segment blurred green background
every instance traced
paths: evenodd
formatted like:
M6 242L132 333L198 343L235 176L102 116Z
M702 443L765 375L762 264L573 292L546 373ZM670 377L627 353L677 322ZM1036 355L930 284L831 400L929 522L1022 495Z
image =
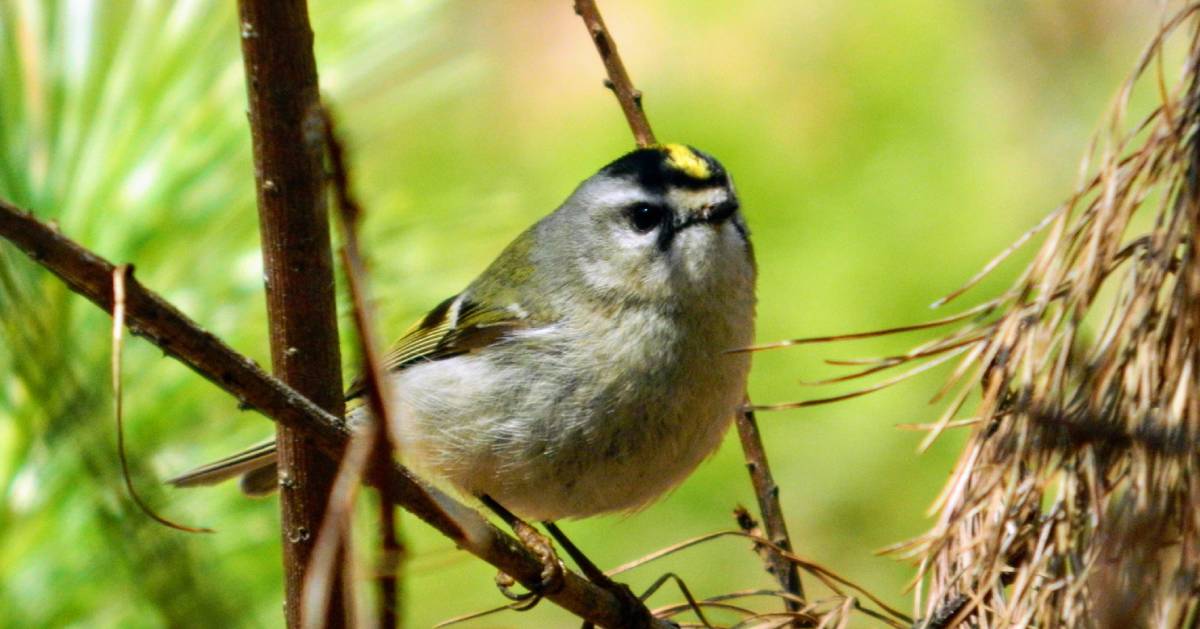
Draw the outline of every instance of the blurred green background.
M735 176L761 265L759 341L871 329L926 320L929 302L952 289L1067 195L1095 123L1158 23L1160 2L967 2L842 0L722 2L604 0L601 5L660 139L691 143L718 156ZM269 435L270 425L141 340L130 341L125 364L128 434L137 485L172 518L217 529L216 535L186 535L158 526L136 512L119 483L108 380L109 319L6 245L0 250L0 626L277 626L282 622L276 503L243 499L232 485L196 491L167 491L158 480ZM232 1L6 0L0 3L0 196L56 221L65 233L111 259L135 263L139 277L202 324L265 365L268 354L236 14ZM614 98L601 86L602 66L568 2L403 1L343 3L321 0L311 6L322 84L348 138L358 190L369 211L366 227L381 325L391 335L470 280L520 230L555 207L578 182L633 145ZM901 388L831 406L760 415L796 549L907 610L912 566L874 552L926 529L925 511L948 474L963 435L951 434L918 457L919 434L897 430L896 423L933 420L940 409L925 404L940 380L933 374ZM732 436L718 455L665 500L639 514L566 523L566 530L603 566L614 566L676 541L733 525L732 507L754 501ZM409 518L403 526L413 553L405 581L406 617L415 628L501 603L490 570ZM798 384L838 373L821 359L882 355L907 347L918 335L758 354L750 388L759 404L847 392ZM726 539L631 573L635 591L669 569L681 574L698 597L771 584L745 542ZM525 615L501 614L471 623L478 627L576 626L548 603ZM1004 285L1020 263L1010 263L963 302L968 305ZM674 591L656 595L654 605L680 600Z

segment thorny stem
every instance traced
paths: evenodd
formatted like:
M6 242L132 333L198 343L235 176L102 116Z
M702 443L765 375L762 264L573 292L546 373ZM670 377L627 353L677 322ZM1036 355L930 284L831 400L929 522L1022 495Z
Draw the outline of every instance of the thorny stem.
M352 435L343 421L325 411L202 328L131 276L126 281L126 318L130 332L143 337L249 407L306 436L332 460L339 460ZM369 467L364 481L439 531L456 545L510 575L527 588L540 584L542 564L512 537L499 530L478 513L417 479L403 466L391 465L383 468ZM0 200L0 235L14 244L33 260L59 277L71 288L111 314L113 306L112 276L115 266L61 235L57 230L7 202ZM563 587L545 597L574 614L604 627L620 627L622 620L636 614L609 592L568 571L564 571ZM655 627L669 627L665 621L655 621Z
M329 223L326 208L321 135L311 133L320 105L312 34L305 0L239 0L239 25L246 78L270 332L271 360L275 375L334 416L342 416L344 408ZM305 576L311 562L318 528L324 520L338 466L319 452L305 435L282 425L277 430L278 454L287 626L300 626ZM338 628L346 623L344 594L340 587L334 586L322 624ZM330 581L338 585L345 581L335 574Z
M629 125L638 146L643 148L655 145L656 140L642 106L642 93L634 87L617 50L616 45L605 25L594 0L574 0L575 11L582 19L606 69L608 77L606 84L615 94Z

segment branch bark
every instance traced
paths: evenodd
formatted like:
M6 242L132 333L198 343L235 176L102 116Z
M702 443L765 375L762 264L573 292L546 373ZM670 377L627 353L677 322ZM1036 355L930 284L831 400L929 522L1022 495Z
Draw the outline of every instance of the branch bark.
M642 106L642 93L634 87L617 50L616 45L605 25L594 0L574 0L575 11L582 19L594 43L608 75L606 84L615 94L637 143L639 147L649 147L657 143Z
M765 530L766 537L777 547L793 553L779 498L779 488L772 475L754 413L747 398L746 407L736 418L737 428ZM803 599L804 595L797 565L775 549L766 548L768 569L778 580L783 590ZM786 608L792 612L799 612L802 607L797 600L786 599Z
M336 417L344 412L329 224L325 198L319 94L312 34L305 0L239 0L240 29L248 97L269 320L273 372L297 391ZM323 520L338 466L320 453L303 433L279 425L277 435L287 625L299 627L304 578L309 565L317 530ZM338 628L346 623L342 588L333 588L324 625ZM344 582L335 574L332 583Z
M251 408L293 430L307 435L332 460L338 460L352 435L342 419L327 412L201 328L131 275L126 280L126 320L129 328ZM418 480L404 467L395 465L369 468L365 480L386 496L439 531L456 545L515 578L526 587L536 587L541 581L542 563L513 538L492 525L482 515ZM0 199L0 236L12 242L34 261L54 273L72 289L111 314L113 305L112 280L114 265L78 245L24 211ZM611 593L568 571L562 588L545 597L573 614L603 627L622 627L625 619L640 616L638 610L629 610ZM670 627L665 621L656 621L656 627Z
M642 106L642 93L634 87L601 16L594 0L574 0L575 12L581 17L591 36L608 74L607 84L615 93L639 148L657 144ZM779 490L773 479L765 451L749 399L744 410L737 416L736 423L767 537L780 548L792 550L778 495ZM767 549L770 556L767 569L775 576L784 590L802 599L803 591L797 566L776 550ZM786 606L789 611L796 612L802 607L798 602L789 599Z

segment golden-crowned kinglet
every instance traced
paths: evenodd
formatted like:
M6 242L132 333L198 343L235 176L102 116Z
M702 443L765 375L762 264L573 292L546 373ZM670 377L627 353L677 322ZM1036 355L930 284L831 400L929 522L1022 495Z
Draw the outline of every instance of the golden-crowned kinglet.
M681 144L638 149L609 164L581 184L561 206L515 239L485 271L462 292L438 305L395 344L386 360L396 405L392 430L401 445L404 461L472 496L488 496L519 515L536 520L555 520L640 508L677 485L716 448L744 398L750 354L726 352L753 342L756 269L748 233L731 180L720 164L709 155ZM178 486L208 484L243 473L243 489L261 494L276 486L274 443L268 443L172 480ZM367 419L364 404L349 412L351 422ZM347 398L360 397L363 386L354 384Z

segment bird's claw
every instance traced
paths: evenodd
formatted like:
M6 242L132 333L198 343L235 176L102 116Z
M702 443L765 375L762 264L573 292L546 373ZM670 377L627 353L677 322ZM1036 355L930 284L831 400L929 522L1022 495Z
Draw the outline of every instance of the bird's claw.
M559 591L565 583L565 569L551 542L530 525L522 521L517 521L512 527L518 541L541 562L542 566L539 583L527 592L519 593L512 590L517 580L502 571L496 575L496 584L502 595L518 604L513 608L522 611L532 608L546 595Z
M516 611L523 611L534 608L543 596L535 591L519 592L512 589L518 582L509 575L501 571L496 574L495 581L496 585L501 594L514 602L511 608Z

